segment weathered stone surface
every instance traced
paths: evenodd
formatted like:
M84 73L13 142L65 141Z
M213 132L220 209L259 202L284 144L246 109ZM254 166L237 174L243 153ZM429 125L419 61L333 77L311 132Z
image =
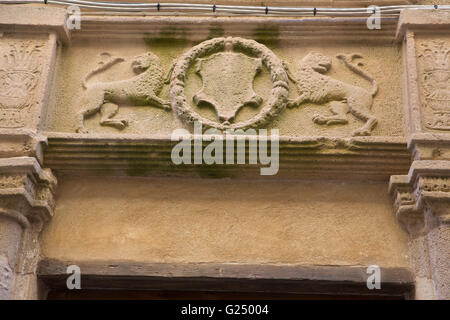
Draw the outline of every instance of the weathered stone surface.
M1 210L0 211L0 299L9 299L12 297L14 278L15 280L15 272L14 272L20 252L19 252L22 234L22 226L15 220L13 216L9 215Z
M448 236L448 220L450 204L450 190L448 186L450 172L449 149L449 128L448 117L450 109L449 88L450 66L449 53L450 53L448 28L449 16L448 12L431 10L422 12L404 11L400 17L397 35L404 41L405 57L406 117L408 144L413 156L413 161L408 175L391 177L390 189L394 196L395 208L398 219L411 236L410 244L411 248L412 264L415 269L417 279L416 298L439 299L449 299L449 262L450 242Z
M57 34L58 38L62 41L66 43L70 40L70 35L66 25L67 11L63 8L59 7L45 6L10 5L9 5L2 5L0 12L0 30L3 32L8 32L19 33L23 32L28 33L39 33L48 34L53 32Z
M296 74L301 58L315 51L320 52L333 62L329 74L322 76L327 79L335 78L337 84L348 83L349 92L366 92L360 87L371 91L371 83L347 68L345 63L334 57L340 54L358 52L362 57L363 69L379 84L379 91L373 101L364 102L364 112L357 117L349 116L346 123L314 121L316 114L324 117L329 116L327 101L337 103L349 97L344 93L334 98L324 93L325 100L316 102L306 101L301 107L283 110L283 104L271 110L272 87L279 84L270 80L270 70L266 66L253 82L254 92L263 99L259 107L241 109L236 115L230 127L261 126L279 129L281 135L301 137L307 136L349 137L363 126L367 113L377 119L377 125L372 119L368 126L374 128L373 132L358 132L375 136L403 136L402 116L400 55L397 49L385 45L376 46L376 50L355 46L351 42L341 45L345 38L328 47L321 47L320 41L308 40L306 46L302 43L281 39L273 39L278 44L272 50L278 58ZM130 72L133 56L141 54L147 50L145 42L137 40L96 40L97 48L89 39L81 37L74 39L71 50L64 50L55 94L47 122L47 131L75 132L79 125L77 119L78 113L90 109L80 103L79 98L90 94L82 88L82 81L101 60L97 55L105 50L113 57L119 57L126 60L110 67L90 78L87 85L109 82L118 78L129 79L133 76ZM91 133L132 134L168 134L182 125L175 113L156 108L145 108L122 102L118 113L110 119L127 120L128 126L99 126L102 116L98 113L86 119L85 124ZM184 116L187 109L192 110L197 114L194 118L203 120L203 124L218 127L220 122L214 108L196 106L193 99L202 88L202 80L195 72L196 61L192 61L192 65L182 72L185 93L187 105L181 109L175 108ZM164 41L158 42L156 35L145 40L151 44L151 52L158 56L162 64L163 74L168 75L175 62L182 61L182 53L190 49L195 42L188 39L178 39L169 46ZM290 81L288 99L295 99L299 94L294 83ZM178 84L172 79L172 100L181 94L180 99L184 98L176 87ZM163 100L169 100L168 87L164 87L160 95ZM361 108L344 106L343 113L347 110L359 114ZM391 56L395 58L387 61L382 56ZM92 61L89 65L83 61ZM259 121L258 115L265 121ZM96 98L91 96L88 101ZM179 69L174 69L176 75ZM187 116L192 119L192 114Z
M429 243L431 270L436 292L436 298L450 300L450 252L449 248L450 244L450 227L448 223L439 226L430 231L429 236Z
M4 300L9 299L11 298L12 284L14 280L14 274L10 266L8 261L8 257L2 254L0 256L0 300Z
M150 274L163 265L186 272L185 266L195 264L196 277L220 274L232 263L238 271L246 265L283 265L291 273L320 266L335 281L346 281L341 268L350 268L362 286L361 270L374 264L393 271L389 276L414 273L416 299L450 299L449 251L450 165L450 55L449 10L404 10L400 18L382 17L380 30L368 30L365 19L350 17L291 17L98 15L83 13L81 29L67 30L65 9L48 6L0 6L0 12L0 144L0 298L26 299L39 297L36 269L41 259L85 264L92 276L100 274L109 260L108 276L116 277L114 262L119 261L120 277L136 276L136 268L146 265ZM269 179L255 174L255 166L177 166L171 161L172 131L183 128L192 133L195 120L201 120L205 128L279 130L279 174ZM333 5L364 4L358 1L333 1ZM56 172L61 183L56 201ZM59 266L57 277L65 276L63 267ZM401 294L410 289L410 277ZM395 217L388 196L393 198ZM370 4L383 4L389 1L379 0ZM330 264L341 271L329 271Z
M1 297L5 299L28 299L37 297L36 268L40 255L38 238L43 225L52 216L54 204L53 195L56 185L56 180L49 170L42 170L35 158L21 157L0 159L0 259L6 259L7 264L0 266L5 270L1 292Z
M1 5L0 10L0 270L0 299L37 299L37 289L36 267L40 256L38 238L43 225L53 214L54 200L53 196L56 186L56 180L50 169L42 169L43 152L42 148L47 138L41 134L41 119L45 115L54 72L58 42L67 42L69 38L65 23L66 10L59 8L53 8L26 6L9 6Z

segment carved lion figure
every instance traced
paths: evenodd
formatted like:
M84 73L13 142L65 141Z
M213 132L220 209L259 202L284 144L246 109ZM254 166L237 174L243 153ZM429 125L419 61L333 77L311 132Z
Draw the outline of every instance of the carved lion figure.
M297 99L288 101L287 106L291 108L309 102L317 104L331 103L329 105L332 115L326 116L317 114L313 116L313 122L326 125L337 124L348 124L347 113L350 113L357 118L365 122L363 126L352 133L353 136L363 136L370 135L377 122L376 117L371 114L370 110L373 102L373 98L379 89L374 79L358 67L352 63L354 58L362 58L357 54L345 55L341 54L337 56L348 68L368 81L372 84L372 88L371 92L363 88L342 82L323 74L331 68L332 62L330 58L319 53L315 52L311 52L302 59L299 65L298 71L296 76L292 75L286 65L286 67L289 77L296 85L300 95Z
M128 125L127 119L111 119L118 113L118 104L123 103L130 103L134 105L147 106L153 106L169 110L171 109L170 102L165 101L158 97L164 84L162 67L159 58L151 52L149 52L136 56L132 60L131 67L137 75L129 79L110 82L99 82L87 87L86 82L89 77L108 68L117 62L124 60L120 58L111 59L106 63L102 63L99 67L88 74L83 82L83 86L86 90L82 102L85 107L78 115L78 125L77 132L83 133L87 133L88 131L84 124L85 118L100 112L101 116L100 124L106 126L111 126L120 129L122 129Z

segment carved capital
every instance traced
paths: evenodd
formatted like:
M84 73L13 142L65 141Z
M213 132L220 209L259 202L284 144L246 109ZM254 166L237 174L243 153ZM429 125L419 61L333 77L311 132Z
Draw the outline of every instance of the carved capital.
M42 169L35 158L27 157L17 157L15 158L0 159L0 206L5 209L18 211L24 213L25 217L29 219L33 219L37 217L44 221L48 220L53 215L54 201L53 195L56 187L56 179L49 169Z
M450 161L439 161L415 160L412 165L408 175L400 175L392 176L390 180L389 190L393 198L395 212L398 220L411 236L416 237L429 232L429 230L444 223L448 225L450 218Z
M35 274L36 268L39 258L39 243L38 238L44 224L52 217L55 204L54 199L56 184L56 179L49 169L42 169L35 158L27 157L18 157L14 158L0 159L0 219L2 224L1 237L7 240L0 243L0 268L12 271L4 274L0 281L0 297L5 298L34 298L37 292Z
M409 183L407 175L394 175L396 176L391 176L389 188L391 194L393 198L394 208L397 219L403 228L411 235L418 235L424 232L425 226L425 221L423 211L418 206L413 187Z

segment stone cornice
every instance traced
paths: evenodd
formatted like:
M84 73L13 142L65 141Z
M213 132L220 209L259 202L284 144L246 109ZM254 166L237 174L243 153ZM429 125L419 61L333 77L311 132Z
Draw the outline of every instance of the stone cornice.
M403 10L400 15L397 28L396 35L397 40L402 41L407 31L412 31L418 33L428 33L432 32L434 35L438 32L442 32L448 34L450 33L450 11L428 10Z
M26 217L30 217L35 218L34 215L38 215L41 220L46 221L53 215L54 203L54 195L56 187L56 179L49 169L42 169L36 159L31 157L17 157L13 158L8 158L0 159L0 207L6 209L20 212Z
M65 8L42 6L12 5L0 5L0 32L14 32L37 33L55 33L60 41L64 43L70 42L70 32L67 28L66 24L67 12Z
M394 17L381 17L382 28L378 30L368 30L366 23L367 19L362 17L344 17L340 18L318 17L265 17L249 16L245 17L233 16L229 17L223 16L212 17L204 16L146 16L82 15L81 29L72 31L73 38L82 37L105 37L112 38L131 37L142 38L142 36L201 40L225 34L229 36L237 36L255 39L260 38L268 40L275 40L279 39L288 40L308 39L313 40L321 39L346 40L353 40L394 41L398 18Z
M223 176L235 176L238 172L240 177L259 177L259 170L254 172L249 165L218 166L213 169L209 166L192 165L188 166L176 166L171 162L171 148L178 142L170 140L170 136L128 135L75 134L62 133L48 133L48 144L45 148L44 155L44 165L57 171L68 172L74 172L78 171L98 175L106 174L129 175L202 175L215 170L220 171ZM357 137L344 139L319 137L310 137L298 138L281 136L279 153L280 165L280 171L274 178L350 178L385 180L391 175L407 172L410 165L410 154L406 147L406 141L400 137Z
M46 144L47 138L38 133L34 130L26 129L5 129L1 128L0 131L1 140L0 138L0 158L17 157L33 157L42 165L43 156L43 152L42 147Z
M15 32L38 33L56 33L60 41L67 44L70 40L70 33L66 25L67 11L65 8L46 6L9 5L0 5L0 32Z

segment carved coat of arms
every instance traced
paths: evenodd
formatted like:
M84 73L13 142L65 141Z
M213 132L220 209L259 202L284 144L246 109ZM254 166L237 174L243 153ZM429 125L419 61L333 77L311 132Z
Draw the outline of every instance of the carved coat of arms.
M267 47L253 40L236 37L221 37L204 41L185 53L174 65L170 83L170 96L172 105L178 116L187 123L201 122L204 127L216 128L221 130L232 129L242 129L258 127L266 124L284 110L289 92L288 77L279 58ZM194 65L203 82L202 88L193 97L193 101L196 106L203 104L211 105L217 113L218 121L209 119L199 114L189 103L185 91L185 84L189 68ZM264 67L269 72L272 85L267 102L253 90L253 83L256 76ZM236 113L245 106L262 106L260 112L247 120L235 122Z
M429 44L422 45L423 49L423 53L419 55L423 60L424 70L422 79L424 92L425 118L425 126L432 129L446 130L450 130L450 49L446 47L444 42L440 41L436 41Z
M32 104L33 95L32 93L38 82L39 70L39 59L38 55L41 45L23 43L21 44L12 44L3 56L3 60L0 65L0 127L20 127L24 126L24 115L23 110Z
M194 103L198 105L205 103L213 106L218 116L220 122L229 123L233 121L238 111L246 105L258 107L262 102L262 98L253 91L253 82L255 77L260 71L262 67L262 60L259 58L255 58L236 52L232 52L232 46L231 42L225 42L225 52L216 53L206 58L199 58L197 64L197 72L201 77L203 81L202 89L193 97Z

